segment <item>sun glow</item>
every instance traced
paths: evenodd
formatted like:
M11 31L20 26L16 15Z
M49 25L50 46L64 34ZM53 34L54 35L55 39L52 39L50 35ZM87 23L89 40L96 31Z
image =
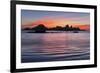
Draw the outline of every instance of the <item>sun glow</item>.
M90 28L90 17L88 13L81 13L67 12L59 12L45 11L36 11L32 10L34 11L28 10L23 10L22 13L22 28L32 28L39 25L40 24L41 24L47 27L48 28L57 27L55 26L65 27L67 25L74 27L77 27L84 30L89 30Z

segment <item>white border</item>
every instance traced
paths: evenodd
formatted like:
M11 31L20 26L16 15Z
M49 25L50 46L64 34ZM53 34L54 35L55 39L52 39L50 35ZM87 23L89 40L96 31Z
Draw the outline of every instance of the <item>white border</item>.
M33 6L29 5L16 5L16 68L19 69L28 68L32 68L47 67L62 66L66 66L81 65L94 64L94 11L93 9L89 9L77 8L63 7L59 7L45 6L39 6L31 5ZM72 12L89 12L90 14L90 37L91 35L90 40L90 60L83 60L79 61L81 60L77 61L60 61L56 62L58 61L54 62L45 62L31 63L21 63L21 9L34 10L43 10L56 11L60 11L69 12L67 11Z

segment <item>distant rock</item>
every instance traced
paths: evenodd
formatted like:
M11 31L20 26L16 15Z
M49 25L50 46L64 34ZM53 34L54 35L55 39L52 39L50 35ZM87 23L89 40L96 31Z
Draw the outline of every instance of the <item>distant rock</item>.
M47 31L75 31L73 32L80 31L84 31L86 30L82 30L78 27L73 27L68 25L68 24L64 27L58 26L50 28L48 28L45 26L43 25L45 24L39 24L35 27L31 28L25 28L22 30L27 30L28 32L35 33L45 33Z
M45 33L47 29L43 24L39 24L39 25L33 28L35 33Z

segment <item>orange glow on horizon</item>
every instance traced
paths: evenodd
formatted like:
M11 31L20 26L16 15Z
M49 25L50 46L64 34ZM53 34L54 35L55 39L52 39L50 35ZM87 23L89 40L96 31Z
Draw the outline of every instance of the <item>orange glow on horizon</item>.
M85 25L77 25L74 27L78 27L83 30L90 30L90 25L89 25L83 24Z
M32 28L40 24L42 24L48 28L50 28L58 26L65 27L67 25L75 27L79 27L81 29L85 30L89 30L90 29L90 25L88 24L75 24L78 22L74 22L70 20L64 19L53 19L55 20L51 19L41 19L43 20L38 20L34 22L30 22L32 23L22 25L23 28L29 27L27 28Z

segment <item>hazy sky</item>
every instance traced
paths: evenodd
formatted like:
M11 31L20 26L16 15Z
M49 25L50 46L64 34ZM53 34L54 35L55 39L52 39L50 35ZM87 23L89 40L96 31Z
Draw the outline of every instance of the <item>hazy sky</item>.
M75 12L64 12L50 11L46 11L32 10L21 10L21 14L22 28L25 27L33 27L39 24L43 24L48 27L63 26L67 25L68 24L73 26L77 26L81 27L84 26L85 27L86 25L86 28L89 28L90 22L90 13Z

